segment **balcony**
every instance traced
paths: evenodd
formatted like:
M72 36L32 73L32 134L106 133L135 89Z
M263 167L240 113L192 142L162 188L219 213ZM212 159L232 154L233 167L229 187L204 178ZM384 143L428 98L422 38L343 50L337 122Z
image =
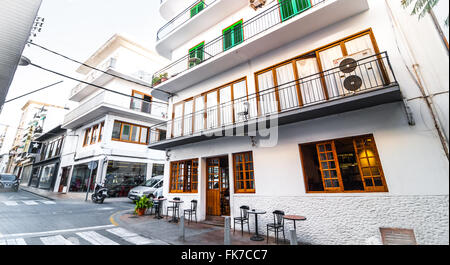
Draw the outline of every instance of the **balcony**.
M128 97L108 91L104 91L80 105L65 116L62 127L65 129L75 129L103 116L107 114L114 114L122 117L139 120L144 122L155 123L159 123L165 120L167 116L167 105L162 103L146 101Z
M173 50L221 21L244 7L248 4L248 0L203 0L199 9L199 1L197 1L179 13L162 27L158 30L157 35L156 51L161 55L169 59Z
M100 71L92 70L83 81L96 85L101 86L113 79L114 77L109 74L115 74L115 71L113 71L116 65L116 58L110 58L98 67L97 68L108 73L110 73L106 74ZM79 102L86 97L99 90L100 88L83 83L79 83L75 88L73 88L69 97L69 100Z
M347 71L340 66L335 68L270 88L251 95L228 102L171 120L164 124L157 127L151 128L152 140L149 148L163 150L174 147L213 139L226 136L248 136L251 132L249 128L257 128L258 122L266 122L271 119L277 119L278 126L327 116L403 100L401 93L386 52L366 57L349 64L352 71ZM167 130L166 140L153 136L163 129ZM238 135L237 132L244 132Z
M266 53L323 28L365 11L369 8L367 0L311 0L311 6L292 17L282 20L280 13L280 5L278 1L254 17L242 23L243 41L229 49L224 49L224 36L222 35L209 42L205 43L202 49L203 57L194 63L189 62L193 59L189 53L155 73L154 77L167 74L168 80L154 87L171 93L175 93L245 62L250 59ZM154 93L153 96L165 100L163 93Z

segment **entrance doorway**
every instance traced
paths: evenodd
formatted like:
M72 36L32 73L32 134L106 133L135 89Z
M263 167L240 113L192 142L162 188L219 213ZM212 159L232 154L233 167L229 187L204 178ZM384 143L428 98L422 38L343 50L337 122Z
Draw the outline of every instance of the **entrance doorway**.
M206 206L206 216L230 216L230 208L229 175L229 167L228 156L212 158L207 159L207 173Z
M65 167L63 168L62 169L62 173L60 182L58 192L60 193L67 192L68 179L71 167Z

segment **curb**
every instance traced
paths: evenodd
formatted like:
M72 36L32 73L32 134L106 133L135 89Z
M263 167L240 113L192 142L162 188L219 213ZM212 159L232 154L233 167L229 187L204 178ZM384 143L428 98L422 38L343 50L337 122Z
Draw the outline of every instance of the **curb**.
M40 194L27 189L24 189L20 187L19 186L19 190L27 192L40 197L50 200L55 201L55 199L47 196L43 195Z

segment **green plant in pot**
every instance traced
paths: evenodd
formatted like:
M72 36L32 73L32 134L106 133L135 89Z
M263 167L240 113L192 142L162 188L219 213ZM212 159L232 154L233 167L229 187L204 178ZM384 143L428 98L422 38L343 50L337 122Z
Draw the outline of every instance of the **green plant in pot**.
M135 211L134 213L140 216L144 215L146 209L153 207L153 201L152 201L148 198L145 196L143 196L136 202Z
M164 73L160 75L160 81L163 82L168 80L168 73Z
M161 76L155 76L152 80L152 85L155 85L153 86L160 84L161 82Z

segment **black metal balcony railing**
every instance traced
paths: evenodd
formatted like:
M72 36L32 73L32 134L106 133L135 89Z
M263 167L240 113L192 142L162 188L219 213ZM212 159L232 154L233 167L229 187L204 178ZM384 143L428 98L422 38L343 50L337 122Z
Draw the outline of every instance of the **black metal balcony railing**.
M397 84L396 78L392 69L387 53L383 52L359 60L350 64L351 71L342 71L342 67L338 67L295 80L240 98L224 103L181 117L169 121L151 128L151 138L153 143L165 140L152 136L162 129L167 130L167 139L173 139L184 136L188 136L231 125L253 120L259 117L275 114L279 114L298 109L370 91L386 88Z
M157 79L164 75L169 79L178 75L205 62L214 57L221 54L231 49L224 49L224 35L220 35L220 36L205 44L202 48L203 58L191 58L190 54L188 53L183 57L177 60L155 73L153 77ZM254 17L246 21L242 25L243 37L243 41L236 46L240 45L271 28L286 21L281 18L281 14L280 7L287 3L283 1L275 2L276 3ZM319 5L328 0L310 0L311 6L295 14L295 16ZM192 63L192 59L196 60L194 64Z
M157 33L157 41L161 40L163 38L180 27L191 19L191 9L195 7L195 6L199 4L199 1L197 1L191 5L181 12L176 16L159 29ZM204 0L202 1L204 6L202 11L217 1L218 0Z

